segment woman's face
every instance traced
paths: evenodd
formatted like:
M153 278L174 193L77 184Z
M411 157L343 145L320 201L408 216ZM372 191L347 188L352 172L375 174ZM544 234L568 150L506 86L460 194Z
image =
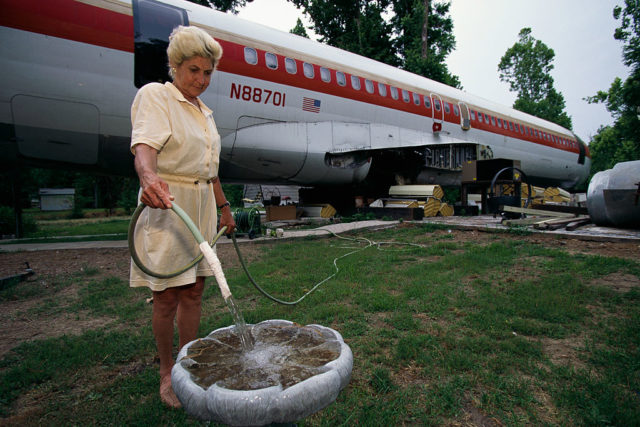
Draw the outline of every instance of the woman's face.
M193 101L206 90L210 83L211 76L213 72L213 66L211 60L198 56L196 56L186 60L180 65L175 68L173 83L185 97L189 101Z

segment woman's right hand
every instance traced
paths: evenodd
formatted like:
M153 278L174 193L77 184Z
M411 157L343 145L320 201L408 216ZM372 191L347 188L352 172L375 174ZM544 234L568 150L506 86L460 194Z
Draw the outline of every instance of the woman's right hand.
M173 208L172 207L171 201L174 201L174 197L169 190L168 184L155 174L152 176L148 176L141 180L142 191L141 198L141 202L152 208L167 209Z
M144 144L139 144L135 146L135 158L134 165L139 178L141 188L142 188L141 202L152 208L169 209L173 206L171 203L174 199L169 190L168 184L159 177L156 172L157 166L157 151L153 148Z

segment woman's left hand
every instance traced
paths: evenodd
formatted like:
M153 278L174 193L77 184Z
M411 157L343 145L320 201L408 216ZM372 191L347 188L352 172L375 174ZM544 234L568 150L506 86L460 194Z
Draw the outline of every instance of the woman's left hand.
M236 226L231 210L229 206L224 206L221 211L220 224L220 229L225 226L227 227L226 234L234 234Z

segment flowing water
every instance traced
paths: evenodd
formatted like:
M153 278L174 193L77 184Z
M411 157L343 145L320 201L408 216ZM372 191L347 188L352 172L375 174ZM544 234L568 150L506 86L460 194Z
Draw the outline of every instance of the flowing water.
M254 346L254 340L251 334L250 330L247 326L245 321L239 308L236 304L232 296L229 296L225 301L228 308L232 315L235 326L235 330L241 343L242 349L246 352L251 351Z
M232 390L255 390L279 385L286 388L326 371L326 364L340 356L341 346L334 333L328 330L311 326L303 326L295 324L276 324L264 322L257 325L249 325L248 328L255 341L253 348L249 351L243 350L241 341L232 328L214 332L207 337L192 344L188 350L186 358L181 363L191 373L193 381L205 389L214 384Z

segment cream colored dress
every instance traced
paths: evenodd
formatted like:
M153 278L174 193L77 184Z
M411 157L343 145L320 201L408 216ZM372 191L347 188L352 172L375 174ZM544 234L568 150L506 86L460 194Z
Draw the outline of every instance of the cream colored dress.
M220 147L220 138L210 109L198 99L200 110L186 100L179 90L172 83L151 83L141 88L134 99L131 111L132 129L131 152L135 152L134 147L138 144L146 144L158 150L157 163L158 175L167 183L176 203L186 212L198 227L204 238L210 241L216 234L217 213L212 181L218 174ZM153 209L146 207L139 217L134 235L137 252L143 264L154 272L168 273L186 265L200 253L197 243L181 219L171 210ZM161 291L167 288L194 283L197 277L214 275L205 259L191 269L173 278L161 279L146 275L131 261L130 287L146 286L155 291Z

